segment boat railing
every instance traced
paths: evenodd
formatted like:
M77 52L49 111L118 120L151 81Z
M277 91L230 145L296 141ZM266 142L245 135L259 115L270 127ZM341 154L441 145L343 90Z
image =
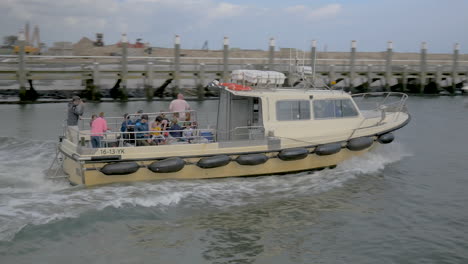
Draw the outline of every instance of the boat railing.
M381 125L386 118L388 113L394 113L393 117L393 121L397 121L401 113L407 113L406 100L408 99L408 95L404 93L396 92L372 92L368 93L364 93L356 94L352 95L354 101L357 105L364 117L360 123L351 133L348 139L352 138L356 131L362 129L369 128ZM380 120L374 124L367 126L362 127L365 122L371 119L374 119L380 115ZM369 113L372 115L367 115L363 113ZM379 100L380 97L384 98Z
M94 148L130 147L139 146L164 145L186 144L201 143L208 143L216 141L216 132L212 129L200 129L193 127L190 127L178 130L159 130L139 131L123 132L107 131L102 133L96 134L91 133L89 130L81 131L77 131L78 140L78 144L83 147ZM93 136L99 136L99 141L94 146L92 141Z
M404 93L394 92L372 92L370 93L364 93L356 94L352 95L355 102L361 111L377 112L383 115L387 113L397 113L394 116L394 120L398 119L400 113L407 112L406 103L407 98L408 100L408 95ZM383 97L383 99L379 100L377 99Z
M155 121L156 117L160 116L166 119L170 122L175 118L179 120L177 121L185 125L190 124L198 124L197 116L197 112L194 110L186 110L188 111L174 112L168 112L160 111L162 112L140 113L128 114L127 118L131 121L132 125L135 125L136 121L141 118L142 115L147 115L149 124ZM123 117L110 117L104 116L107 123L108 128L113 131L120 131L121 126L124 121ZM91 129L91 117L82 117L79 122L78 125L80 131L87 130ZM184 118L181 120L180 116L183 112Z

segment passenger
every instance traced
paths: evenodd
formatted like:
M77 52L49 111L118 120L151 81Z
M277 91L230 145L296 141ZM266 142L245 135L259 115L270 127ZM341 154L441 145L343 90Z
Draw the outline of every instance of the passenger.
M178 124L178 120L175 118L174 118L171 123L171 124L170 128L167 129L174 132L169 132L171 137L178 139L182 139L182 132L183 128Z
M92 147L94 148L98 148L102 147L101 142L103 138L104 133L108 130L107 123L107 122L104 118L104 114L102 111L97 118L92 122L91 127L91 139Z
M161 127L162 119L159 115L158 117L156 117L154 122L151 125L150 130L154 132L151 132L153 143L154 141L157 145L158 144L164 143L165 139L164 135L163 137L161 130L163 129Z
M78 96L73 96L71 101L68 105L67 127L67 137L70 141L74 143L78 143L78 120L80 119L84 112L84 104L80 97Z
M133 124L135 124L139 122L143 113L143 110L138 110L132 118L131 120Z
M91 129L91 127L93 122L97 117L97 115L96 114L92 114L91 119L89 124Z
M144 146L155 145L155 144L151 139L149 131L148 123L148 116L146 115L142 115L140 121L135 124L135 131L137 132L136 135L137 142L136 142L138 146Z
M188 126L184 129L183 134L184 139L186 139L189 143L193 143L192 142L195 138L196 131L197 127L197 123L196 122L192 122L192 124Z
M169 108L170 112L174 112L179 114L179 120L186 120L187 114L186 116L186 111L190 110L191 109L189 105L184 99L184 98L183 94L179 93L177 96L177 99L173 100L170 104Z
M164 110L159 111L161 112L158 117L160 117L162 118L161 125L160 124L161 128L162 131L166 131L168 129L169 125L169 120L166 116L164 112ZM168 138L167 137L169 136L168 132L164 132L164 137Z

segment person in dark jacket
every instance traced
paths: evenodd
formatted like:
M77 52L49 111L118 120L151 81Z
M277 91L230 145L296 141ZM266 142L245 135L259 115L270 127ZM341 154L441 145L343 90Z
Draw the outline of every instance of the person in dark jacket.
M155 145L155 143L151 140L151 136L149 131L148 120L148 116L146 115L142 115L140 121L135 124L135 128L137 144L139 146L144 146Z
M181 127L178 123L178 119L174 118L171 123L170 129L169 127L168 130L173 131L175 132L169 132L171 136L179 140L182 138L182 134L183 127Z
M84 111L84 104L80 97L78 96L74 96L73 95L72 100L68 105L67 124L68 127L67 132L67 138L74 143L78 143L78 122L81 116L83 115Z

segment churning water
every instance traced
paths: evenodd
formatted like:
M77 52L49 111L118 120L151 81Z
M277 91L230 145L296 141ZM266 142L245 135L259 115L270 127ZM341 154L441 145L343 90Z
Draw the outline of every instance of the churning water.
M70 187L66 182L45 180L45 172L55 155L56 142L54 138L59 132L65 106L61 104L31 105L26 106L0 105L1 128L0 145L0 263L7 263L279 263L468 263L468 191L466 137L468 130L468 107L462 98L411 98L408 106L414 118L408 126L396 132L396 142L381 146L363 156L348 160L332 170L276 176L180 181L173 180L127 184L118 184L92 188ZM87 113L105 111L108 115L135 111L139 109L158 111L166 106L159 102L149 103L132 103L124 104L114 103L87 105ZM204 102L194 108L206 107L204 115L213 116L215 102Z

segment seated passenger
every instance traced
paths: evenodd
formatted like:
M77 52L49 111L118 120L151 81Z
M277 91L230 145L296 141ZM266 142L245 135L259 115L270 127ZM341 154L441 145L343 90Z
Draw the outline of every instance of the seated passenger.
M151 132L152 138L152 139L156 144L160 144L164 142L165 141L165 137L162 134L161 129L162 131L161 126L162 119L159 115L158 117L156 117L154 122L151 125L150 130L155 132Z
M185 127L184 132L183 130L183 135L184 139L186 139L190 144L195 138L196 134L197 124L196 122L192 122L192 124Z
M127 112L123 117L124 117L124 121L122 122L120 131L124 133L124 132L129 132L130 128L131 125L132 127L131 131L132 130L133 132L133 124L131 120L130 121L130 117ZM131 138L129 134L127 133L123 134L122 138L126 139L130 139Z
M155 145L155 144L151 139L149 131L148 123L148 116L146 115L142 115L140 121L135 124L136 138L137 142L135 143L139 146L144 146Z
M171 124L170 128L167 129L175 132L169 132L170 136L175 138L180 139L182 138L182 132L183 128L178 124L178 120L175 118L174 118L171 123Z

